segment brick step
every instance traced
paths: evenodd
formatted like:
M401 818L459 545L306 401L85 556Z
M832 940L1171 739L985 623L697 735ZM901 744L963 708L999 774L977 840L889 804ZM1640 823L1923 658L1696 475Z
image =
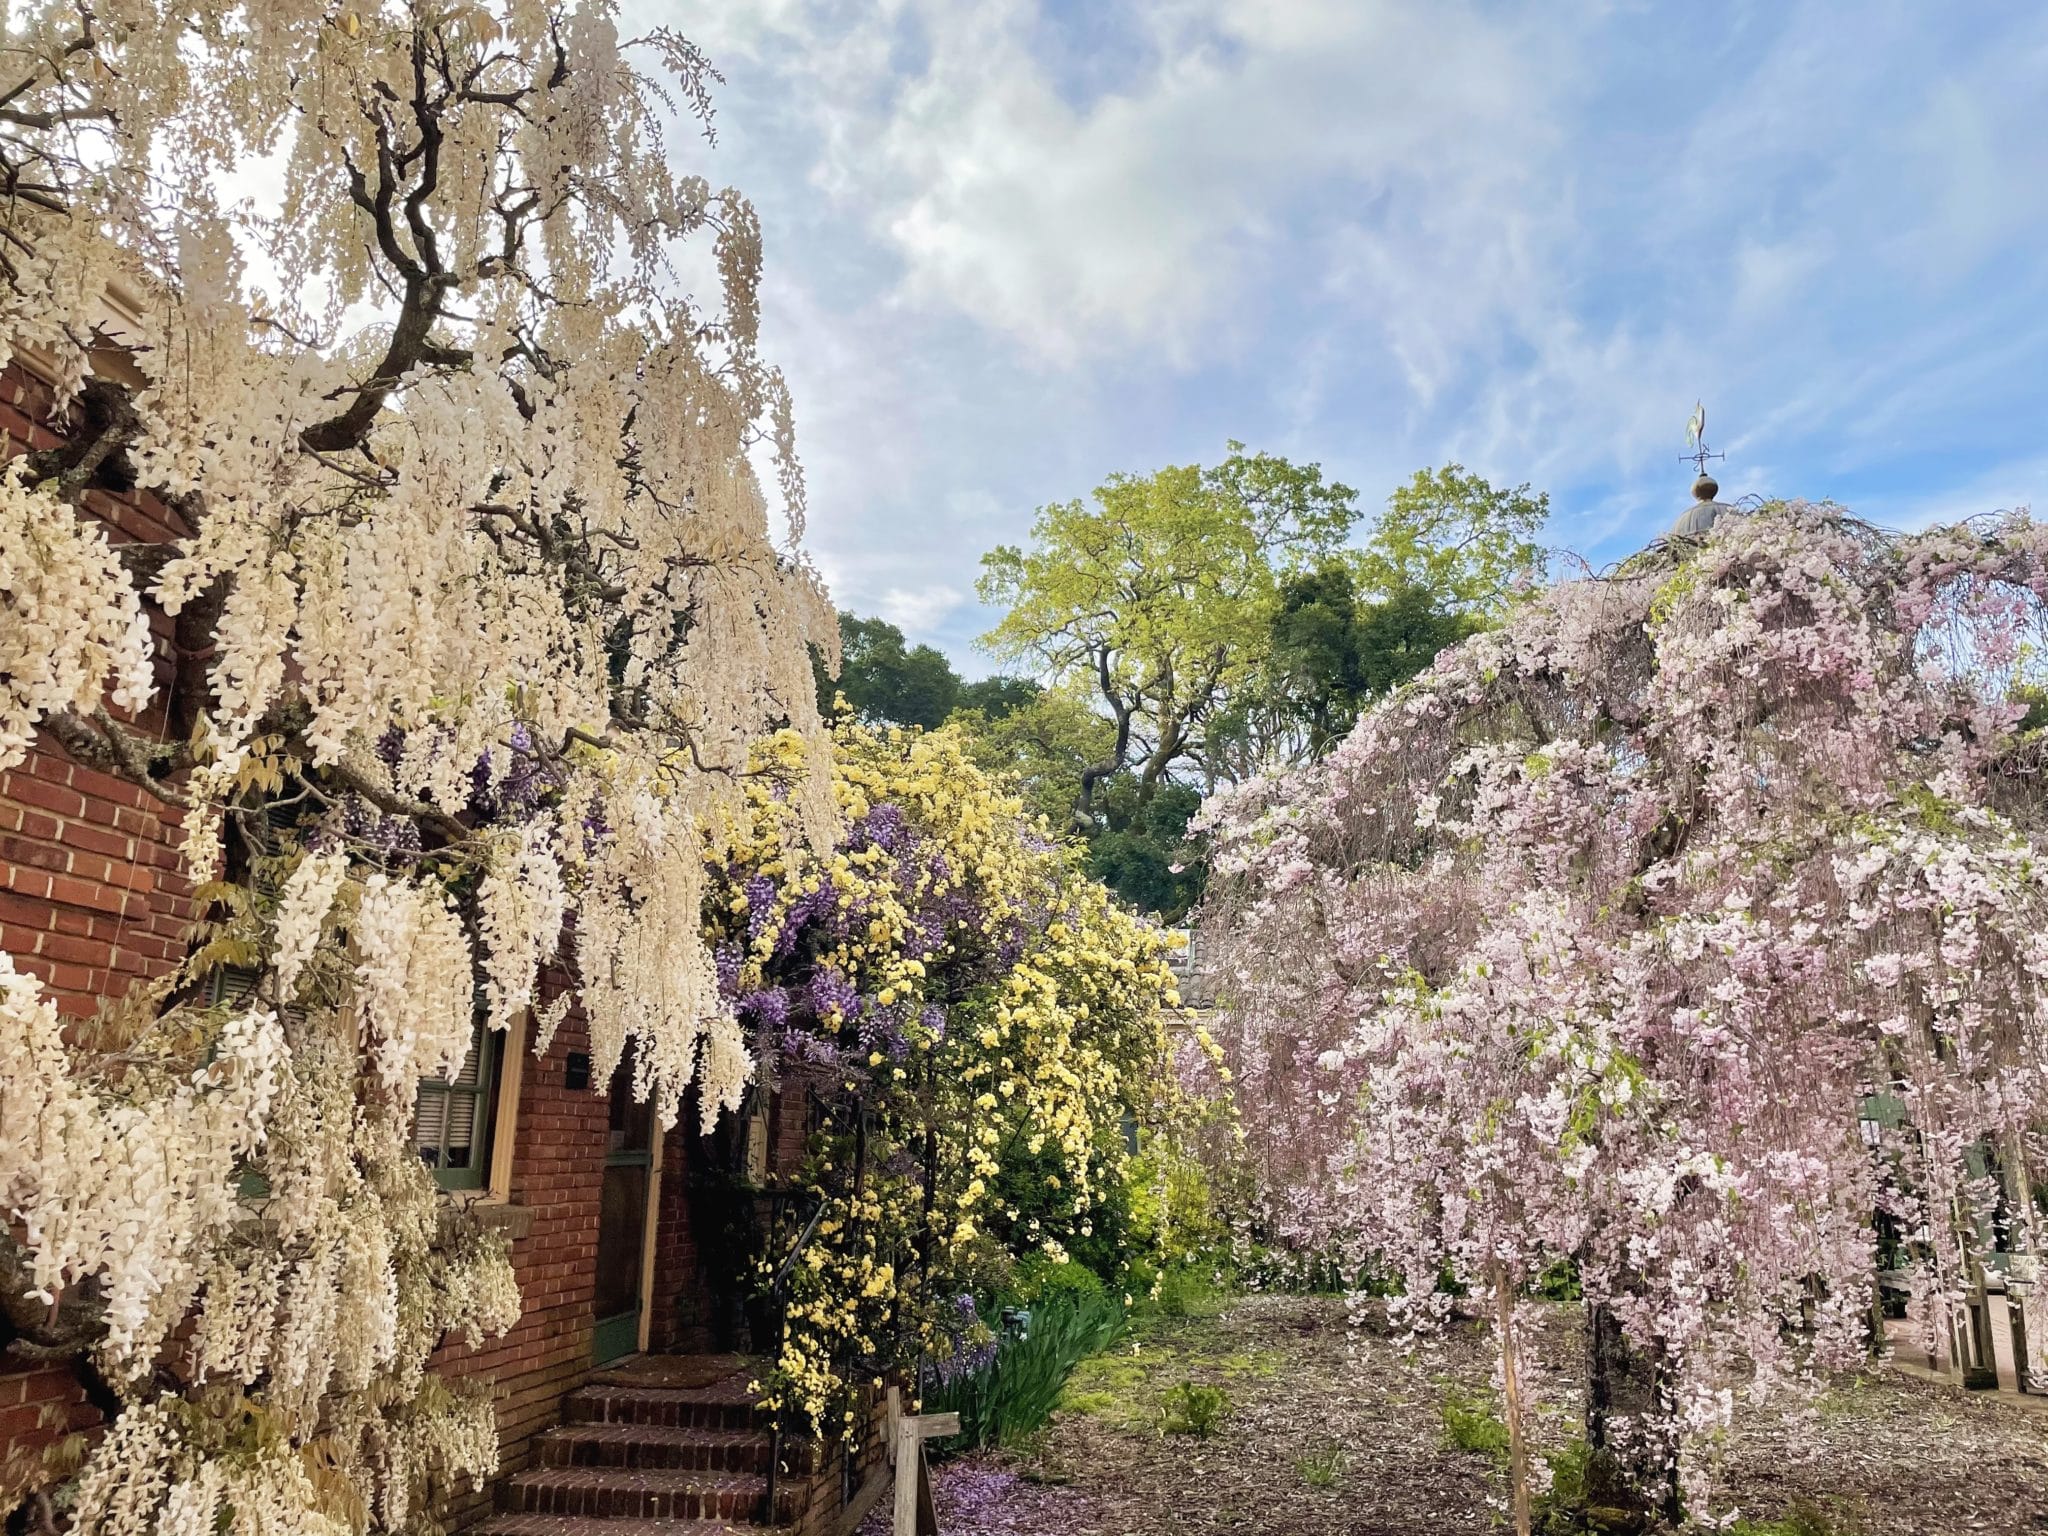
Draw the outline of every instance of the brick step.
M535 1441L534 1462L541 1467L622 1467L765 1474L776 1442L768 1431L664 1426L630 1423L574 1423L544 1433ZM812 1441L784 1441L781 1450L783 1475L806 1474L817 1467L819 1447Z
M746 1536L791 1536L789 1527L766 1527L740 1521L613 1519L535 1514L499 1514L470 1529L464 1536L723 1536L736 1532Z
M589 1517L612 1521L620 1519L656 1520L758 1521L762 1513L767 1481L765 1476L731 1472L698 1472L627 1467L575 1466L543 1468L518 1474L497 1484L498 1502L503 1513ZM801 1489L780 1483L777 1492L777 1519L794 1519Z
M742 1388L676 1389L601 1384L580 1388L566 1399L565 1418L572 1424L620 1423L676 1428L755 1430L766 1428L770 1417Z

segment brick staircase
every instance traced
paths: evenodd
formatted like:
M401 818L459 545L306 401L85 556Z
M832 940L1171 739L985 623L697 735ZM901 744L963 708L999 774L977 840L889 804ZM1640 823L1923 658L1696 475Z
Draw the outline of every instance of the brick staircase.
M498 1512L478 1528L480 1536L709 1536L725 1531L784 1534L798 1529L814 1498L819 1448L809 1442L782 1442L772 1525L764 1521L775 1438L750 1389L747 1361L729 1357L646 1357L599 1374L565 1401L565 1423L535 1438L529 1469L501 1479L494 1492Z

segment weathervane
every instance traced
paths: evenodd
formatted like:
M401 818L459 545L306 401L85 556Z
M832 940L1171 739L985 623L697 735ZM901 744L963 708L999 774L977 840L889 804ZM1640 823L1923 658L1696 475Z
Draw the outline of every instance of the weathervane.
M1709 452L1704 441L1706 415L1703 402L1697 402L1688 424L1688 440L1692 451L1683 457L1695 463L1700 477L1706 477L1706 464L1709 460L1726 458L1724 454Z

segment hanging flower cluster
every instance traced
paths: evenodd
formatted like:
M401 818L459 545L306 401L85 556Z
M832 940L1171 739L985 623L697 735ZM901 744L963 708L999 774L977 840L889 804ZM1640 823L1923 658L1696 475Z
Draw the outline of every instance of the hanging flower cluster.
M956 1297L1010 1251L1063 1252L1063 1244L1088 1233L1108 1183L1122 1176L1126 1116L1153 1122L1162 1106L1168 1019L1177 1002L1164 933L1125 910L1077 868L1071 852L1025 822L1017 799L974 766L954 732L876 734L849 727L838 739L836 787L847 836L831 853L803 852L795 807L766 780L749 795L749 817L711 858L716 880L707 909L722 989L769 1069L789 1084L815 1083L830 1109L804 1182L824 1213L790 1272L788 1321L770 1394L776 1408L819 1424L849 1410L843 1389L885 1366L950 1349ZM998 1187L1008 1158L1042 1159L1052 1185L1071 1195L1059 1220L1021 1210ZM802 744L785 736L762 757L764 768Z
M7 620L0 628L0 769L21 761L43 715L62 709L93 711L111 687L117 705L138 710L153 693L153 648L141 601L99 528L82 522L54 496L24 486L18 467L0 471L0 612Z
M141 787L184 825L186 869L211 909L203 948L179 972L67 1034L36 984L0 955L0 1259L36 1296L3 1298L16 1327L102 1371L126 1405L84 1474L75 1524L83 1532L253 1524L419 1524L446 1478L490 1469L489 1409L425 1374L438 1341L505 1329L519 1304L502 1246L481 1234L441 1240L445 1213L410 1141L416 1081L459 1065L479 1015L501 1029L533 1005L540 966L570 961L604 1081L632 1044L639 1091L672 1123L691 1084L729 1104L752 1068L702 933L706 842L740 819L751 746L775 728L819 739L810 652L836 656L836 617L799 549L803 509L786 388L756 349L760 227L744 199L684 172L663 136L676 105L708 119L709 64L673 32L623 37L609 1L274 0L229 11L138 1L116 9L29 2L0 18L0 175L10 185L0 277L0 359L53 381L58 442L19 456L0 483L0 767L36 739ZM781 758L790 840L830 844L837 819L826 752ZM100 497L140 488L187 534L169 545L113 547L94 520ZM682 241L709 243L719 294L705 307L684 299L671 259ZM221 967L256 973L244 1002L209 1003ZM222 205L222 183L279 187L276 198ZM570 1002L538 1009L541 1045ZM752 466L772 462L776 507Z
M1994 1240L2034 1263L2041 1217L2031 1186L2048 1153L2048 820L2039 790L2043 740L2025 720L2048 594L2048 533L2022 515L1886 538L1831 508L1781 505L1648 550L1607 577L1563 583L1495 632L1466 642L1365 718L1325 765L1221 796L1204 810L1216 871L1204 929L1225 990L1224 1035L1271 1232L1298 1244L1347 1243L1398 1268L1419 1322L1446 1304L1437 1277L1511 1290L1559 1260L1578 1266L1593 1328L1589 1436L1664 1489L1655 1502L1674 1509L1679 1447L1727 1422L1732 1381L1758 1393L1868 1352L1880 1240L1896 1239L1929 1338L1949 1332Z

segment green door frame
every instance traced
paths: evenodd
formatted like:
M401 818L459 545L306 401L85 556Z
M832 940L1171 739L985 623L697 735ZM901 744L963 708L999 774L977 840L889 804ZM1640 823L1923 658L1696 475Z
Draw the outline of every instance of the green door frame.
M619 1253L625 1236L616 1229L606 1232L606 1202L601 1193L599 1223L595 1255L597 1297L618 1296L622 1287L604 1285L605 1278L619 1279L604 1267L630 1259L630 1307L593 1320L592 1364L603 1365L639 1350L646 1304L647 1264L658 1208L657 1193L660 1170L652 1103L633 1102L631 1063L622 1062L611 1083L603 1179L610 1184L615 1170L640 1169L643 1176L637 1180L640 1208L613 1206L610 1214L615 1221L631 1220L640 1237L630 1256Z

